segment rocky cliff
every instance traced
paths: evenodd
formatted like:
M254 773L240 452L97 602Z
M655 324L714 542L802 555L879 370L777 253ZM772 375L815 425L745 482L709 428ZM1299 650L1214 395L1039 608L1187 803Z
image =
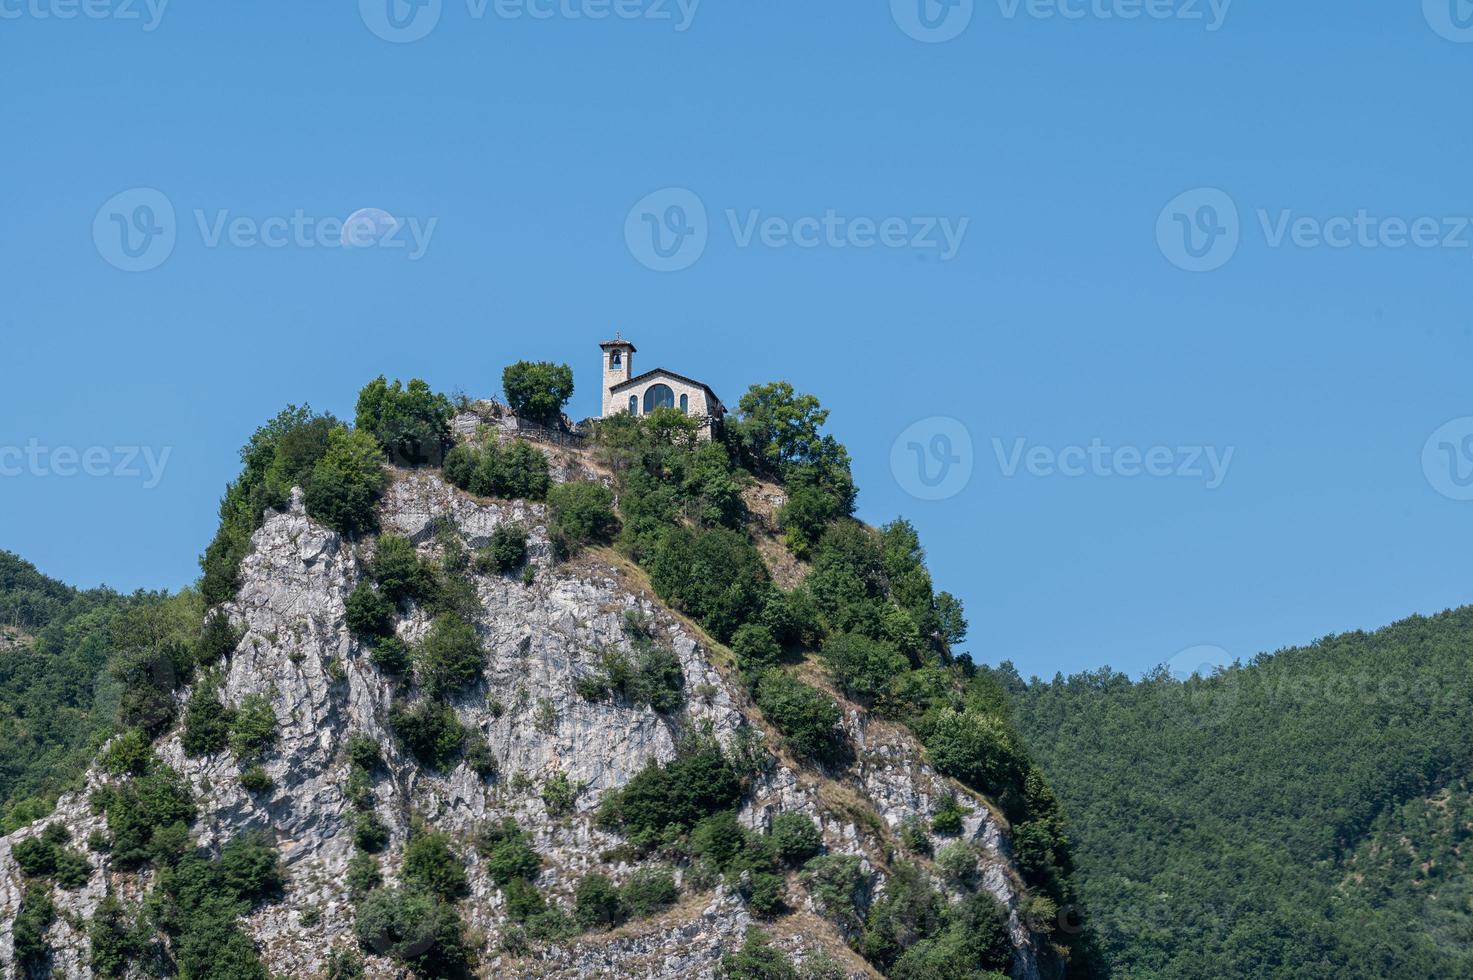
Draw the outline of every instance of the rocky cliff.
M263 764L274 788L254 793L241 787L241 767L228 752L194 759L184 754L177 729L156 743L157 754L186 777L199 802L194 842L209 850L254 827L274 833L287 877L283 898L252 913L244 924L271 972L290 977L322 976L330 951L358 946L346 871L353 849L345 742L352 733L368 734L382 746L386 771L373 785L373 809L390 830L382 867L391 884L414 819L465 842L490 821L511 815L532 835L545 863L536 883L549 897L567 904L578 879L596 868L620 883L634 870L619 853L620 839L597 828L592 817L603 793L626 784L648 761L673 759L682 735L705 727L728 743L744 728L773 739L730 671L729 654L655 599L639 570L601 549L562 564L553 562L542 504L472 499L429 471L399 471L382 499L381 527L408 538L428 558L444 546L446 524L468 549L484 546L497 526L511 520L530 528L529 555L536 576L471 575L481 610L473 623L487 655L483 679L449 701L467 730L483 734L500 766L496 779L484 779L463 763L443 773L426 768L400 750L386 720L396 684L373 666L345 623L345 600L364 575L374 542L353 543L307 517L298 494L286 511L269 514L242 566L239 596L225 608L242 637L223 667L222 701L237 706L248 694L269 694L279 728ZM944 789L956 791L966 812L963 837L974 842L983 860L978 883L1010 909L1014 978L1038 977L1041 948L1021 921L1018 876L1010 861L1006 830L986 802L935 774L908 733L850 706L845 723L856 752L842 770L822 772L778 753L749 788L739 819L759 830L781 811L805 811L820 825L828 851L859 856L882 894L893 836L906 818L932 816ZM681 901L658 916L513 955L502 950L503 899L473 847L465 846L470 895L460 904L485 976L716 976L722 954L739 946L754 920L737 893L707 881L684 881ZM578 696L574 681L595 669L599 650L628 646L626 609L651 616L657 640L677 654L684 676L684 708L672 715ZM107 853L85 851L90 874L81 889L53 891L58 912L47 933L54 976L90 976L87 922L106 895L137 900L151 887L151 872L120 872ZM116 779L95 768L81 791L64 795L53 815L0 840L0 965L12 975L14 925L25 885L11 851L58 821L79 845L107 823L88 806L91 792ZM789 875L787 900L792 912L764 925L774 942L800 962L822 947L855 977L874 974ZM578 790L571 814L550 815L539 790L560 773ZM429 630L429 616L414 608L395 627L411 645ZM388 958L366 950L368 976L403 975Z

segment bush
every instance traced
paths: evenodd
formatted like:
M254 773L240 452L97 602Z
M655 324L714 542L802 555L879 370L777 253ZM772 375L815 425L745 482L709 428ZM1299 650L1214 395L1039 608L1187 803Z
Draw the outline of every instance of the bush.
M761 930L754 928L749 929L741 950L724 954L721 962L722 974L727 980L797 980L798 975L790 959L781 951L773 948Z
M125 976L129 963L144 951L147 935L116 895L107 895L102 899L93 915L88 927L89 944L91 951L90 963L93 976L101 978L121 978Z
M782 649L767 626L756 623L747 623L736 629L731 641L731 648L736 657L737 665L743 676L753 682L768 670L778 667L782 657Z
M435 618L428 634L415 653L416 668L420 683L431 697L438 697L461 690L479 680L484 664L484 653L474 627L456 615L443 614Z
M940 799L930 827L934 833L945 836L958 836L962 831L966 811L962 808L955 792L948 790Z
M985 791L1010 784L1016 779L1020 760L1019 751L1004 721L993 715L970 710L961 712L946 707L926 724L924 742L931 763L942 773L960 780L977 789Z
M460 752L464 733L455 712L449 706L425 700L408 708L402 701L391 705L388 722L405 749L423 764L441 770L449 768Z
M619 892L621 901L629 916L638 918L651 915L673 904L679 897L672 870L663 866L652 866L637 869Z
M366 853L373 854L378 853L386 847L390 838L389 828L372 809L360 811L354 818L353 839L355 847Z
M421 833L411 838L405 848L402 872L406 884L422 888L449 902L469 894L464 863L450 848L448 836L442 833Z
M848 931L856 930L863 922L859 911L868 884L859 857L847 854L830 854L812 858L805 865L799 879L812 897L819 911Z
M575 888L575 907L574 918L583 929L602 928L611 928L623 920L626 914L619 891L608 877L596 872L583 877Z
M48 825L40 836L19 841L13 845L12 856L25 877L52 877L63 889L74 890L85 885L90 875L90 867L84 855L64 846L70 837L63 824L53 823Z
M234 713L230 726L229 745L238 758L245 760L257 759L272 745L276 737L277 721L270 694L255 693L246 696Z
M677 757L663 767L652 760L623 787L605 793L598 810L598 824L606 829L619 829L639 846L654 846L667 828L689 829L708 816L737 806L742 792L740 780L714 739L695 739L683 744Z
M937 865L952 883L965 884L975 875L978 867L978 856L970 844L960 841L954 841L941 848L936 857Z
M773 845L779 858L787 864L795 866L802 864L819 853L823 845L823 839L819 828L809 816L801 812L790 811L779 814L773 818L770 832Z
M368 894L359 905L356 920L356 934L363 948L398 961L423 976L436 977L453 977L465 975L469 961L469 953L464 940L462 923L454 906L425 891L405 888L394 889L380 888Z
M275 784L265 769L259 765L254 765L247 768L240 776L240 782L243 788L250 792L261 793L267 792L273 789Z
M388 636L377 643L370 651L370 662L381 671L387 674L396 676L405 674L411 668L411 656L408 646L398 636Z
M843 757L846 746L841 728L842 712L834 700L818 690L777 671L770 671L758 681L756 696L757 704L764 714L781 732L787 745L798 757L834 763Z
M514 818L507 817L501 822L488 825L479 834L476 845L486 865L487 873L496 884L503 887L516 878L533 880L540 870L541 860L527 836L519 827Z
M349 859L346 880L353 895L360 897L381 885L382 877L377 859L367 852L360 850Z
M548 460L543 452L524 440L513 440L504 448L494 442L458 445L446 456L444 473L447 480L461 489L478 496L538 500L546 499L551 483Z
M94 792L93 800L106 816L112 839L111 855L119 868L132 869L153 859L168 863L179 857L178 845L179 832L195 819L196 810L187 782L172 768L156 762L149 767L149 771L116 787L104 787Z
M392 635L395 617L394 605L367 581L361 581L345 601L346 622L350 631L359 640L367 642Z
M476 566L478 571L485 573L493 570L503 574L519 568L527 562L527 530L521 524L500 524L493 530L490 543L478 556Z
M350 765L365 772L372 773L383 763L377 740L365 733L359 732L349 736L344 746Z
M568 558L589 544L609 542L618 522L613 511L613 493L600 483L577 481L554 486L548 493L549 515L549 534L559 557Z
M753 619L759 613L768 589L766 568L754 545L741 533L725 528L698 530L676 528L663 535L648 565L652 585L662 599L701 622L719 641L728 641L739 626Z
M570 781L565 773L557 771L547 780L541 791L541 796L550 817L559 818L573 813L577 795L581 788Z
M327 452L314 466L305 501L309 515L345 535L353 536L372 530L376 525L375 507L386 481L379 445L367 433L339 428L332 431Z
M357 400L355 428L372 436L392 461L399 465L414 466L440 462L444 447L450 436L448 422L453 414L453 407L448 398L432 391L426 382L413 378L405 388L398 379L391 386L382 375L361 389Z
M385 534L379 537L370 570L371 576L379 586L385 599L391 604L397 605L411 599L423 601L432 593L434 582L432 571L422 562L414 545L401 535Z
M561 410L571 397L574 390L572 369L566 364L520 361L505 367L502 378L503 390L508 403L515 415L555 427L560 421Z
M495 779L499 772L499 764L489 745L484 737L477 735L467 738L464 747L464 758L470 769L483 779L490 780Z
M50 954L50 949L45 936L56 915L56 908L51 898L49 886L38 883L31 883L24 892L12 928L13 949L16 962L25 976L41 975Z
M217 694L217 686L208 682L196 685L186 705L181 745L186 755L194 758L223 751L229 743L230 730L234 719L233 713L222 704Z
M145 733L137 729L131 729L114 739L100 757L99 762L104 771L113 775L140 774L146 771L154 758L150 741Z
M835 684L849 695L871 701L888 694L894 679L909 671L910 664L903 654L888 643L853 633L844 633L829 638L823 645L822 657Z
M513 922L524 923L539 916L547 911L547 905L543 896L528 879L519 877L508 880L502 887L507 915Z

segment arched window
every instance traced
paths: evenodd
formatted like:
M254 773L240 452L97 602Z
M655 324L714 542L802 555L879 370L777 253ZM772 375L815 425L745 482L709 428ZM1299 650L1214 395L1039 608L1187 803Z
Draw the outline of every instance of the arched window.
M658 408L674 408L674 394L672 388L662 383L653 384L645 391L643 403L643 411L647 414Z
M632 415L638 415L638 396L634 395L630 395L628 401L628 412Z
M689 414L689 399L687 394L683 393L679 396L679 406L682 413Z
M621 367L622 363L622 353L616 350L611 353L610 358L610 369L617 369Z

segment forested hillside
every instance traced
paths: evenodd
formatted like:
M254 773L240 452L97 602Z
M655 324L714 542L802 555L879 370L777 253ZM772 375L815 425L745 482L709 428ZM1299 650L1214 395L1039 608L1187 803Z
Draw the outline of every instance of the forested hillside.
M1428 618L1415 617L1373 633L1354 632L1257 658L1252 664L1181 682L1162 670L1137 682L1110 670L1025 684L1009 666L992 673L1010 693L1016 723L1067 808L1085 908L1115 975L1134 978L1226 976L1283 977L1473 977L1473 891L1467 874L1473 811L1468 785L1473 759L1473 606Z

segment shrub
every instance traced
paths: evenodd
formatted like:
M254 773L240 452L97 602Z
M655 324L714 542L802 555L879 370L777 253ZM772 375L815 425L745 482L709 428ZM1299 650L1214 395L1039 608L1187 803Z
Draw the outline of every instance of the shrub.
M423 701L407 708L403 702L397 702L390 707L389 724L406 750L422 763L437 769L448 769L460 752L464 733L455 712L449 706L429 701Z
M482 829L478 837L476 845L486 865L488 875L498 886L505 886L514 879L534 879L540 870L541 860L527 836L519 827L514 818L509 817L498 823L493 823Z
M186 755L196 757L208 755L223 751L228 744L234 714L220 702L215 684L201 683L192 692L186 706L181 744Z
M556 818L572 814L577 796L581 788L571 782L565 773L557 771L545 782L540 795L550 816Z
M484 663L484 654L474 627L456 615L443 614L435 618L428 634L415 653L416 667L420 683L431 697L437 697L463 689L479 679Z
M405 674L411 667L411 656L408 646L397 636L390 635L378 642L370 651L370 662L384 673L397 676Z
M930 827L934 833L946 836L956 836L963 831L963 822L966 812L961 806L958 798L954 791L948 790L940 799Z
M753 619L759 612L768 589L766 568L754 545L741 533L725 528L698 530L675 528L662 537L648 565L652 585L662 599L701 622L719 641L728 641L739 626Z
M617 523L613 510L613 493L600 483L577 481L554 486L548 493L549 515L548 525L550 537L559 556L565 558L574 555L585 546L594 543L606 543L611 538Z
M860 859L854 855L830 854L812 858L805 865L799 879L811 896L820 912L837 923L848 932L857 929L863 921L859 911L867 884Z
M216 611L205 618L198 646L196 660L198 664L205 666L214 664L233 653L243 634L231 625L228 615L222 611Z
M499 765L497 760L485 738L479 735L467 738L464 747L464 758L470 769L483 779L489 780L497 778L499 770Z
M259 765L251 765L240 775L240 782L243 788L250 792L257 793L263 793L272 790L275 784L265 769Z
M954 841L941 848L936 857L936 864L950 880L958 884L966 884L975 874L978 867L978 859L975 850L966 842Z
M370 435L338 428L332 434L327 452L314 467L305 502L309 515L345 535L353 536L372 530L376 525L375 506L386 481L379 448Z
M325 980L361 980L365 976L363 960L358 952L351 950L334 950L328 954L325 970Z
M511 879L502 885L507 915L514 922L524 923L544 913L547 909L546 901L542 895L530 881L524 878L518 877Z
M361 897L381 884L382 877L377 859L367 852L360 850L349 859L346 879L352 894Z
M392 958L426 977L453 977L463 975L468 965L469 953L464 940L462 924L454 906L425 891L405 888L392 889L380 888L368 894L358 906L355 929L359 942L366 949Z
M928 855L932 852L926 822L919 817L911 816L903 821L900 830L900 836L903 846L914 854L921 855Z
M736 657L737 665L743 676L753 681L769 670L779 666L782 656L782 649L767 626L756 623L747 623L736 629L731 641L731 648Z
M850 695L871 701L888 693L895 678L909 670L909 662L901 652L888 643L853 633L843 633L829 638L823 645L822 657L835 684Z
M777 671L770 671L758 681L756 699L759 707L767 718L779 729L790 749L799 757L828 762L838 761L845 752L844 736L840 727L842 712L834 700L816 689Z
M450 440L448 422L454 411L448 398L432 391L426 382L413 378L406 387L397 379L391 386L382 375L361 389L357 400L355 428L372 436L391 460L400 465L414 466L440 462L444 445Z
M527 561L527 530L519 524L500 524L493 530L490 543L478 556L476 566L478 571L506 573L521 567Z
M145 772L154 758L150 742L146 734L138 729L129 729L112 741L102 755L99 761L103 770L113 775L140 774Z
M451 851L448 836L442 833L421 833L411 838L405 848L402 872L406 884L423 888L448 902L468 895L467 879L463 861Z
M146 944L146 935L120 900L114 895L107 895L100 902L88 926L89 943L91 951L90 963L93 976L103 978L120 978L125 976L129 963L143 952Z
M235 711L230 726L229 743L232 750L240 759L255 759L262 755L275 740L277 723L271 695L264 693L255 693L246 696Z
M516 415L548 425L558 425L562 409L574 392L572 369L566 364L520 361L505 367L502 378L503 388L508 404Z
M626 914L619 891L608 877L600 873L595 872L587 875L580 880L575 890L575 918L579 925L585 929L600 928L611 928L623 920Z
M1012 783L1016 776L1019 762L1019 753L1005 722L993 715L970 710L962 712L947 708L941 710L926 726L924 741L930 760L937 770L983 791Z
M345 745L345 751L351 766L370 773L377 769L383 762L377 740L365 733L358 732L349 736Z
M380 852L387 846L390 836L389 828L372 809L360 811L354 818L353 839L355 846L363 852L371 854Z
M800 865L819 853L823 845L823 838L818 827L808 815L794 810L778 814L773 819L770 830L773 845L779 858L787 864L795 866Z
M155 859L168 863L178 857L177 843L179 831L194 820L196 809L186 781L173 768L154 762L147 771L117 787L105 787L94 792L93 800L105 815L113 839L111 853L118 867L128 870Z
M476 445L467 444L454 447L446 457L444 473L447 480L461 489L478 496L540 500L547 496L551 482L547 457L543 452L524 440L513 440L504 448L493 442Z
M358 584L345 602L346 622L351 633L361 641L372 641L378 638L390 636L393 632L395 613L393 604L366 580Z
M721 962L722 974L727 980L797 980L798 975L791 961L783 952L772 947L765 934L759 929L753 928L748 930L744 943L740 950L724 954Z
M90 875L90 867L84 855L64 846L69 838L66 828L58 822L48 825L39 837L29 838L16 842L12 849L12 855L22 873L28 877L51 877L64 889L74 890L85 885Z
M398 604L410 599L425 600L433 590L433 574L421 560L413 544L401 535L383 534L378 539L370 573L390 604Z
M895 961L898 956L919 939L935 935L946 922L946 904L924 876L912 865L895 862L884 895L871 906L859 944L862 954L883 969ZM918 979L924 974L910 974Z
M31 883L24 892L12 928L13 949L16 962L25 976L41 975L51 952L45 936L56 915L56 908L51 898L49 886L38 883Z
M673 904L678 899L678 892L671 869L663 866L652 866L637 869L620 891L621 902L631 917L643 917L651 915Z
M674 760L662 766L652 760L622 788L604 793L598 812L598 824L607 829L618 829L639 846L653 846L667 828L689 829L707 816L733 807L739 802L742 790L739 778L714 740L702 738L685 742Z

